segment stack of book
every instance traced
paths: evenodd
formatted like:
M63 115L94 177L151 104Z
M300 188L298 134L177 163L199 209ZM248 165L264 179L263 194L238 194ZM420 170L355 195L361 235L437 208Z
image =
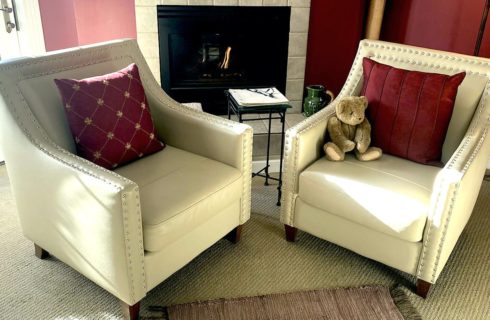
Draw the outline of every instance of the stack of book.
M237 103L241 106L248 106L252 107L270 105L275 105L288 104L289 100L275 87L269 87L271 88L251 89L229 89L229 93Z

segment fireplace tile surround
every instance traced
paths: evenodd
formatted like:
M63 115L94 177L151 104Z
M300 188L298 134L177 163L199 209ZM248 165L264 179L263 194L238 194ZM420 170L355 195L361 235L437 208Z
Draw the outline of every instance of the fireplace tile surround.
M288 55L288 64L286 88L286 95L291 102L293 108L288 112L297 113L301 112L301 104L303 92L306 60L306 54L310 5L310 0L135 0L135 4L137 32L137 39L142 52L157 80L160 81L159 51L158 38L157 16L156 5L213 5L217 6L221 5L234 6L291 6L291 14Z

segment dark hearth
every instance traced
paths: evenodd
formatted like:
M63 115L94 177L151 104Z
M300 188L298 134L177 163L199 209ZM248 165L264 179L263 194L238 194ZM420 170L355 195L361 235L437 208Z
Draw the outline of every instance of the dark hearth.
M157 5L159 36L160 64L162 88L173 98L180 102L201 102L205 111L216 114L226 114L226 101L224 90L230 88L264 87L275 86L281 91L285 92L289 31L290 7L233 7L211 6L173 6Z

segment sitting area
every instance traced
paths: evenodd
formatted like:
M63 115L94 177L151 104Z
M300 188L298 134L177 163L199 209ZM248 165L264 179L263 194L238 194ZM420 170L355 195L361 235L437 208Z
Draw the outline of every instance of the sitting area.
M139 318L140 302L148 293L222 238L238 243L244 223L250 219L252 163L252 130L249 126L206 113L178 103L167 96L154 79L134 40L123 40L53 53L40 57L15 60L1 64L1 113L3 146L8 164L7 169L24 235L34 243L34 254L42 260L53 255L119 299L128 318ZM287 241L295 241L298 229L417 277L416 293L425 298L431 285L436 282L472 212L482 181L490 149L490 140L487 135L490 110L487 95L490 66L482 59L365 39L361 44L350 75L339 97L326 108L289 129L286 134L281 221L285 224ZM360 95L363 86L362 61L364 57L395 66L421 71L449 73L465 71L466 75L456 97L454 112L442 150L442 167L418 163L389 154L371 162L360 162L350 154L341 162L328 161L322 153L328 119L335 114L336 103L344 97ZM166 144L164 149L109 171L76 155L76 139L71 135L64 108L54 82L58 78L86 78L117 71L134 62L138 66L158 138Z

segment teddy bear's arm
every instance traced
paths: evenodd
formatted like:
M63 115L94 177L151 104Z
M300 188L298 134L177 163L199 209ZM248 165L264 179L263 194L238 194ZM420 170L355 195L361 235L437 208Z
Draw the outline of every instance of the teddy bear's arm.
M356 147L359 152L362 153L366 152L371 142L371 126L368 120L364 119L362 123L357 126L354 140L356 143Z
M344 134L340 120L334 116L328 119L328 131L332 142L336 144L341 150L345 152L352 151L355 147L355 143L347 138L349 137Z

